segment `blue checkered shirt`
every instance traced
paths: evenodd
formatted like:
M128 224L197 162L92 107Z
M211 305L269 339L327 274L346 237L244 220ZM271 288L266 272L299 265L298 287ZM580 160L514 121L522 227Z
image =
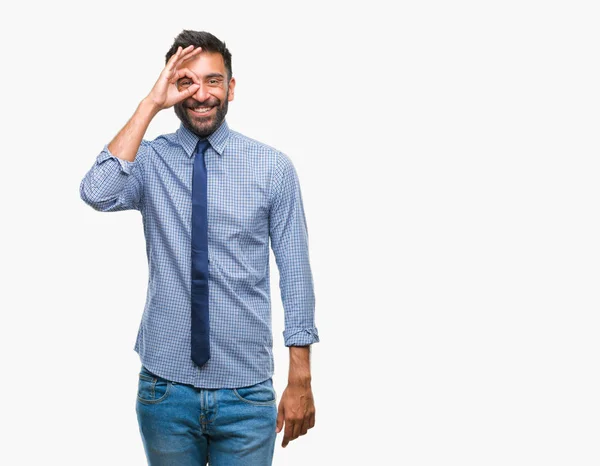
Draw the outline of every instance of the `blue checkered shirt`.
M289 157L281 152L232 130L225 121L208 139L211 145L205 152L208 181L208 234L209 256L210 360L202 367L196 366L190 358L191 293L191 186L197 136L181 125L175 133L160 136L151 141L143 140L133 163L112 155L106 145L80 184L80 197L97 211L112 212L133 209L141 212L146 242L149 276L146 301L134 349L138 352L142 363L152 372L167 379L204 388L236 388L255 384L272 376L273 369L269 260L269 238L280 274L280 288L285 317L284 341L286 346L304 346L320 341L314 321L315 299L309 257L307 228L298 176Z

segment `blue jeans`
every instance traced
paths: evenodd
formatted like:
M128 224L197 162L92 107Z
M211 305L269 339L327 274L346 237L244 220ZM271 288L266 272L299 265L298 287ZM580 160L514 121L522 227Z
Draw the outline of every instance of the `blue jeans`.
M142 366L140 373L136 409L140 431L149 465L190 466L210 465L219 466L268 466L272 464L276 433L276 419L277 415L276 396L271 379L249 387L233 389L203 389L166 380L153 374Z

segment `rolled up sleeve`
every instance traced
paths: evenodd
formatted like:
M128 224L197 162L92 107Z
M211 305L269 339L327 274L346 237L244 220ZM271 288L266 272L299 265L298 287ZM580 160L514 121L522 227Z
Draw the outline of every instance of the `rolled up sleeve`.
M133 162L121 159L112 154L106 144L96 159L92 167L86 174L80 184L80 196L83 201L98 211L107 212L121 211L135 209L142 210L143 188L143 175L142 158L146 151L146 145L142 144Z
M284 153L278 153L278 158L271 181L271 205L269 215L269 231L272 247L280 275L280 292L285 315L284 341L286 346L305 346L318 342L319 337L315 322L315 300L313 280L309 259L308 234L299 180L295 169L290 159Z

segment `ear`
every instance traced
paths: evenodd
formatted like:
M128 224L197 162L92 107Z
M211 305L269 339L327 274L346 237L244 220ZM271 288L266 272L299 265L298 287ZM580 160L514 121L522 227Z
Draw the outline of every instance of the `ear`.
M235 85L236 83L235 78L232 77L229 83L229 90L228 101L233 101L234 97L234 93Z

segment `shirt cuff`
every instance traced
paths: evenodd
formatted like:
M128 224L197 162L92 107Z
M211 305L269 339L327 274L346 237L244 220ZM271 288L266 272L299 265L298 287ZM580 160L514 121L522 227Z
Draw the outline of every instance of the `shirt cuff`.
M312 328L302 329L299 328L286 330L283 333L284 338L285 346L307 346L320 341L317 328L313 327Z
M134 163L126 160L121 159L113 155L108 148L108 144L104 146L102 151L97 158L96 163L99 164L103 163L106 160L110 158L115 159L120 165L122 171L128 175L131 174L131 170Z

